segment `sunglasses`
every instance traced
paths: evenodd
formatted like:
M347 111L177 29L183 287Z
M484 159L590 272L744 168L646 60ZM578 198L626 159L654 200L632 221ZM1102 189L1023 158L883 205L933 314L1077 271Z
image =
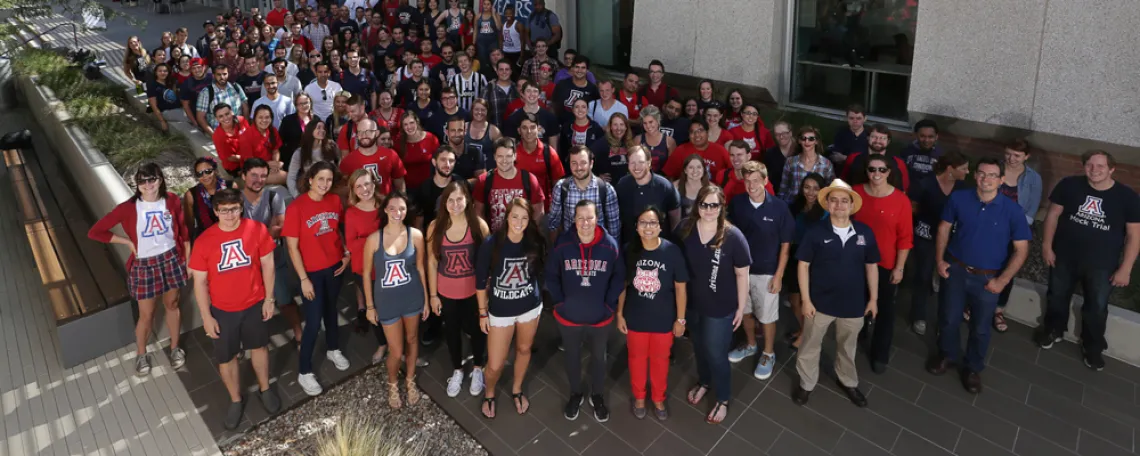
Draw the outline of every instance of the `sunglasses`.
M141 185L152 184L158 182L160 178L156 177L141 177L136 180L137 185Z
M200 178L211 175L214 173L214 169L205 169L201 171L195 172L195 176L199 178Z
M722 206L721 203L705 203L703 202L699 204L699 208L705 210L714 210L718 209Z
M869 167L871 166L867 167L867 172L870 173L874 173L876 172L886 174L884 173L888 173L889 169L888 167Z
M323 101L327 101L328 99L326 90L323 89L321 92L322 94L322 99Z
M800 139L802 141L814 142L817 138L814 136L801 136Z

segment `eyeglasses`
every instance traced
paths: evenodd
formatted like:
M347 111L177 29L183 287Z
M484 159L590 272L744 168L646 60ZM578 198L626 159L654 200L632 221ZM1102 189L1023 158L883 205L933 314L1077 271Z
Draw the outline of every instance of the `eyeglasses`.
M867 167L867 173L873 173L877 172L883 174L888 173L889 169L888 167L872 167L871 166Z
M195 175L196 177L200 178L211 175L214 173L214 169L210 168L200 171L196 172Z
M241 213L243 209L239 206L237 207L219 208L215 210L218 214L230 215Z
M800 139L802 141L809 142L813 142L817 140L816 136L801 136Z
M718 209L722 206L721 203L707 203L701 202L703 203L699 203L699 208L703 210L716 210Z
M758 112L754 111L745 111L741 113L743 114L741 115L748 116L758 116Z
M138 185L152 184L159 181L159 177L150 176L152 177L141 177L135 180Z
M657 221L639 221L637 226L644 228L652 228L659 227L660 223Z

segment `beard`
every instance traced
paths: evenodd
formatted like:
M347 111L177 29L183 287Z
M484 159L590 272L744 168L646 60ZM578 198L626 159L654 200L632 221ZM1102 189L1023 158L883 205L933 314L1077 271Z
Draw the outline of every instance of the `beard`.
M358 138L357 141L359 148L370 148L376 145L376 139L370 139Z
M449 170L446 172L437 167L436 169L436 173L439 177L446 178L450 178L452 174L453 170Z

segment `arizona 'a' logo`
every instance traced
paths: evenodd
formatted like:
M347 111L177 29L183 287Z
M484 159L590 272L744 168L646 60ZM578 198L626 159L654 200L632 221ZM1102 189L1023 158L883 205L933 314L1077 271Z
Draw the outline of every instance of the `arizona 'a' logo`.
M524 258L505 258L502 272L497 279L498 288L509 289L516 289L527 285L529 281L528 266L525 256Z
M445 252L447 259L447 265L444 269L445 276L458 277L462 275L468 274L473 271L473 267L467 249L461 250L450 250Z
M637 291L643 293L658 293L661 289L661 282L659 276L659 272L657 268L647 269L635 268L636 272L632 284Z
M411 278L406 268L404 259L386 260L385 267L385 272L381 284L383 288L392 288L407 284L411 282Z
M242 238L230 241L220 244L221 254L221 258L217 266L218 272L223 272L251 265L252 263L251 259L244 251Z
M379 169L378 164L374 163L364 164L363 168L373 175L377 180L379 177Z
M144 225L141 236L147 238L157 236L166 235L169 231L169 224L170 214L164 211L149 211L144 213Z
M1103 210L1103 199L1098 197L1090 196L1086 196L1085 202L1079 207L1078 212L1083 213L1102 218L1106 216Z

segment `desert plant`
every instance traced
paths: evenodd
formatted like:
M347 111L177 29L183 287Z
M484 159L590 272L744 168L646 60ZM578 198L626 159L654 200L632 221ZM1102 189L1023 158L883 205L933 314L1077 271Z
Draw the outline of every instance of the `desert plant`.
M378 424L372 420L349 416L341 418L333 428L324 432L318 436L317 451L318 456L422 456L426 454L424 440L407 441L388 426Z

